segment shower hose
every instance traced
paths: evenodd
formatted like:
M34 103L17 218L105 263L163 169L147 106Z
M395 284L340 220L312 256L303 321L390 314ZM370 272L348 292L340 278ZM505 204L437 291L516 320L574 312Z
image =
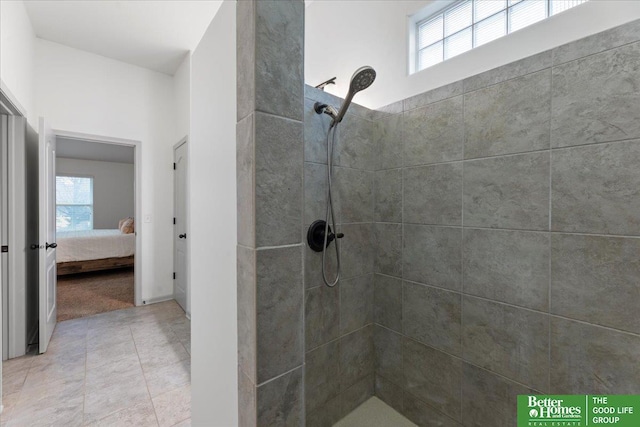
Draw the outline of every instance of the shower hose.
M340 279L341 265L339 245L339 239L334 237L337 265L337 271L335 279L332 281L327 278L326 267L326 258L327 246L329 235L329 225L331 221L333 233L337 234L334 209L332 197L332 175L333 167L332 163L333 151L338 127L338 123L332 123L327 133L327 175L328 189L326 215L322 261L322 273L325 284L330 287L334 287Z

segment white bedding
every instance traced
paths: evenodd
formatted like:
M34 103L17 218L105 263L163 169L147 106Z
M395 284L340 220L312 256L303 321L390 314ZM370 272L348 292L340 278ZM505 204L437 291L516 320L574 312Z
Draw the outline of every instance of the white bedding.
M57 263L64 262L81 261L130 256L135 254L135 234L123 234L117 229L104 229L100 230L75 231L65 232L58 232L56 237L57 249Z

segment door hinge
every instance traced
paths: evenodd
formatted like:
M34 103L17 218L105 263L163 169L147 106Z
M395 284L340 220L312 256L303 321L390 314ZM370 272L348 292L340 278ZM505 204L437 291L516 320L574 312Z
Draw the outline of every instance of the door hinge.
M9 247L5 245L1 246L1 252L4 253L8 253L9 249Z
M177 279L176 278L176 274L177 273L173 272L173 280Z
M176 219L174 216L173 221L174 226L176 223Z
M176 164L174 161L173 166L173 170L176 170Z

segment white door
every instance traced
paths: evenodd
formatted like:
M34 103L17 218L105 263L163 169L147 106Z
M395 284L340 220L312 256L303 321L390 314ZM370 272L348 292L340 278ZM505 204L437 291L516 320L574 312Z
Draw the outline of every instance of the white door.
M187 314L190 314L189 299L189 293L187 275L187 261L188 257L187 232L187 173L188 169L187 146L186 141L174 149L174 211L175 215L174 236L174 297Z
M56 298L56 235L55 220L56 216L55 167L55 136L43 118L40 118L39 125L39 234L40 243L39 270L39 353L45 353L56 324L57 309Z

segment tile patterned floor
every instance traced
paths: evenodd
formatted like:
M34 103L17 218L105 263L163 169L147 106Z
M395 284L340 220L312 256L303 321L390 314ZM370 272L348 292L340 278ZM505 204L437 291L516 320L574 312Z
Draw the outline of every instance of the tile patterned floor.
M13 359L3 363L3 398L4 410L0 417L0 427L29 426L134 426L138 427L155 426L190 426L191 387L190 382L190 323L177 303L171 301L152 305L121 310L58 323L46 354Z

